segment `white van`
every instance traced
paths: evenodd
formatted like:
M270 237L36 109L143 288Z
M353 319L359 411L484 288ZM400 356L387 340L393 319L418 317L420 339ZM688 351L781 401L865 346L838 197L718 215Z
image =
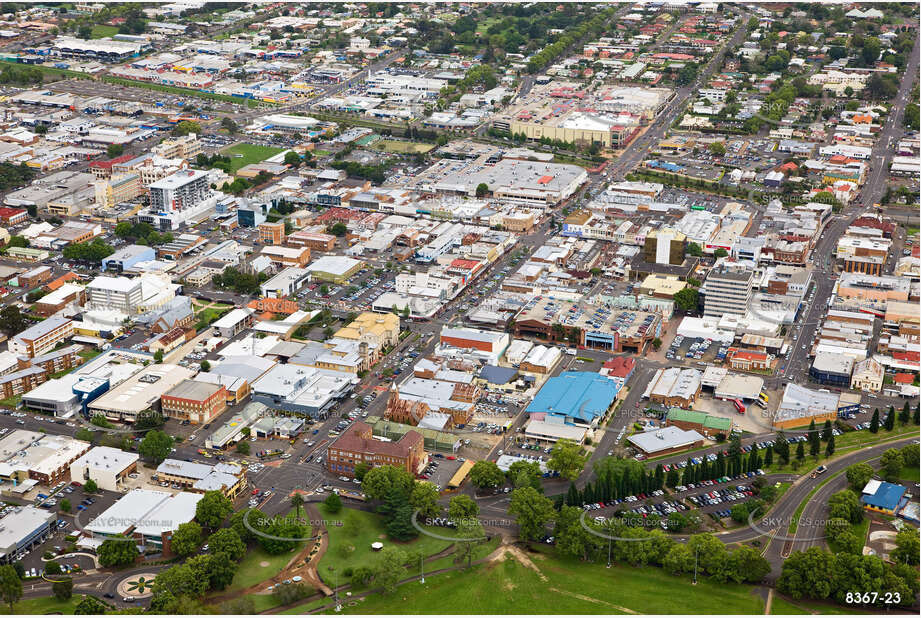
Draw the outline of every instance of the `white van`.
M566 354L572 356L576 356L577 352L578 351L574 348L567 348L565 351Z

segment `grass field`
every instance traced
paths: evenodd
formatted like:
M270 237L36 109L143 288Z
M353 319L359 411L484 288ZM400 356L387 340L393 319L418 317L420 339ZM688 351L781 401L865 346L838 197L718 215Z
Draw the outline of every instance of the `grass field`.
M796 601L785 599L775 594L771 604L771 615L804 615L816 613L826 615L861 613L867 613L853 608L848 608L832 605L820 603L803 599Z
M283 149L274 147L240 143L226 149L221 153L231 157L231 169L232 173L236 173L239 169L247 165L261 162L279 153ZM234 155L242 155L240 158Z
M196 329L204 328L218 319L222 316L230 311L233 307L232 305L215 303L205 308L203 305L193 303L193 308L194 314L197 320Z
M22 600L14 604L14 611L10 612L8 605L4 603L0 607L0 614L65 614L72 615L76 606L82 598L82 595L75 594L70 600L62 602L53 597Z
M335 577L338 584L344 582L343 569L372 565L376 560L376 555L370 547L372 543L380 541L386 546L393 545L405 550L422 552L426 556L435 554L450 546L449 542L422 535L411 541L402 543L389 540L385 532L382 517L374 513L343 508L339 513L329 513L322 503L318 507L323 518L327 520L327 530L329 537L329 547L318 565L318 571L325 582L332 583ZM342 526L332 525L328 522L343 522ZM350 552L347 547L354 547Z
M92 79L92 76L86 73L81 73L81 72L55 68L42 65L28 65L28 68L37 69L44 73L58 76L62 78ZM8 65L20 68L27 66L20 63L6 61L0 60L0 69L4 65Z
M14 408L18 405L22 398L22 394L19 394L0 400L0 406L10 408Z
M265 581L278 574L294 556L296 552L303 548L303 542L295 550L277 555L268 554L260 548L251 549L240 562L232 584L223 593L241 590ZM255 600L261 595L254 595Z
M759 614L763 612L763 602L751 586L718 584L702 578L696 586L690 586L690 577L674 577L657 568L636 568L620 565L607 569L601 564L593 564L541 554L529 554L538 572L508 556L504 560L464 570L426 577L426 583L410 582L390 594L375 595L365 600L345 603L343 612L370 614L424 614L460 608L480 614L625 614L629 613L698 614L712 613L715 602L720 612L736 614Z
M195 97L201 99L213 100L229 102L244 105L253 108L264 102L227 95L205 92L194 89L141 81L109 76L103 76L100 80L110 83L130 87L142 88L164 92L181 96ZM274 105L272 102L267 105Z
M426 153L435 148L435 144L429 144L414 142L409 142L393 140L388 140L382 139L374 143L374 147L389 153L406 154Z
M91 34L91 39L98 39L113 36L118 33L118 27L101 24L97 24L92 27Z
M918 467L903 467L898 477L903 480L918 482L919 480L919 471Z

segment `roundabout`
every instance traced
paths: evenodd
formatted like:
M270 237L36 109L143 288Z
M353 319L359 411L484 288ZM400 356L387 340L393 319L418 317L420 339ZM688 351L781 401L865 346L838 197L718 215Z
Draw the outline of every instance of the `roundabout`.
M133 597L137 599L146 598L152 595L153 591L153 585L156 575L153 573L141 573L126 578L122 580L117 584L116 589L118 596L125 597Z

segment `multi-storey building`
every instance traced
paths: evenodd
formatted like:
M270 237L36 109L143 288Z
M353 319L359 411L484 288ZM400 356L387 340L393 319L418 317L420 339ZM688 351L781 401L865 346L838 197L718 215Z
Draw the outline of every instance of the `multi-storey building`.
M734 315L745 316L751 296L751 288L753 276L753 270L731 270L724 268L711 270L701 290L704 296L704 317L718 317L724 315Z
M185 380L174 387L160 398L163 415L181 420L188 420L194 424L207 423L226 409L226 403L227 395L224 386L205 382L190 380Z
M73 321L63 317L51 317L32 326L11 338L8 345L10 351L30 358L44 353L51 350L59 343L73 335Z
M385 441L373 439L371 426L358 420L327 448L327 468L331 473L342 476L354 477L355 465L364 464L371 466L389 465L399 467L414 475L418 472L425 460L424 442L423 437L419 432L410 430L397 441Z

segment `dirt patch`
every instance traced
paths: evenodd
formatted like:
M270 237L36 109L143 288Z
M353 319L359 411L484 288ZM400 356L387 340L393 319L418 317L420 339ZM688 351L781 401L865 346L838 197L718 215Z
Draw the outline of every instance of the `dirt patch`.
M270 565L271 564L267 561L261 561L259 564L260 567L265 568L269 567Z
M550 590L557 593L584 601L607 606L617 609L619 611L629 614L638 614L638 612L625 607L617 605L598 599L581 594L576 593L551 587Z
M534 571L542 581L548 581L548 579L539 569L536 565L521 549L514 545L502 545L494 551L488 559L490 563L505 561L506 555L510 555L516 560L525 567Z

